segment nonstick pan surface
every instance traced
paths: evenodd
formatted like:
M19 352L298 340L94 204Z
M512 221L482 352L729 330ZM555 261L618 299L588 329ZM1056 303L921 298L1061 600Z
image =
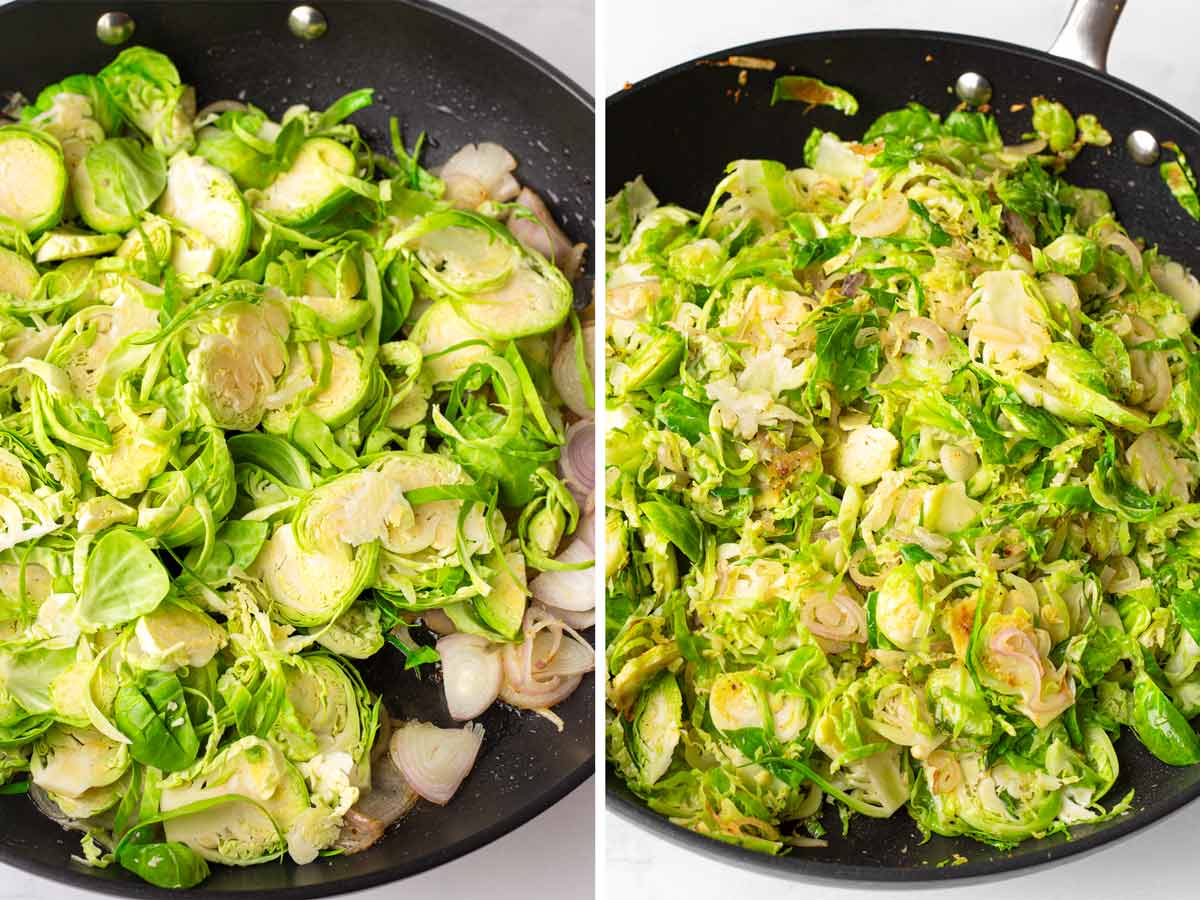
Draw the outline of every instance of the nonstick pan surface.
M803 144L814 126L856 139L878 115L915 100L944 115L958 103L951 89L960 74L971 71L984 75L995 89L991 102L1006 140L1015 144L1029 128L1029 100L1039 94L1064 102L1075 114L1095 113L1115 139L1107 149L1088 148L1067 172L1074 183L1107 190L1126 229L1194 269L1200 269L1200 227L1172 199L1154 166L1135 165L1124 148L1128 133L1145 128L1161 140L1175 140L1192 159L1200 148L1200 124L1136 87L1083 65L1015 45L973 37L920 31L867 30L819 33L779 38L712 53L653 76L607 98L606 195L640 174L660 199L702 210L728 162L741 158L779 159L792 168L803 165ZM1104 823L1074 827L1071 836L1055 835L1004 852L969 840L936 837L923 844L914 823L902 811L886 821L856 816L846 837L832 810L826 821L830 846L770 857L711 840L675 826L646 808L610 767L607 778L608 808L653 832L687 848L736 865L799 880L876 883L894 886L1001 875L1094 849L1165 816L1200 795L1200 766L1173 769L1154 758L1128 733L1116 743L1122 774L1107 799L1113 803L1133 788L1134 801L1128 814ZM769 105L774 77L791 72L815 76L849 90L860 100L860 112L852 119L824 107L806 113L802 104ZM738 68L711 65L733 54L775 60L775 72L751 71L739 92Z
M309 44L294 38L286 26L291 3L245 2L26 2L0 7L0 91L18 90L32 99L40 88L74 72L96 72L119 52L96 41L97 16L115 8L131 14L137 25L133 42L156 48L174 59L185 82L196 85L199 103L242 96L277 117L291 104L303 102L320 109L353 88L376 87L376 104L353 117L372 146L386 153L388 116L397 115L409 140L425 130L431 140L425 161L436 166L465 143L489 139L507 147L519 161L518 178L542 194L573 241L593 242L594 127L591 97L543 60L477 23L428 3L406 2L332 2L319 4L330 20L327 35ZM487 733L478 763L451 803L445 809L423 803L370 851L299 867L285 862L238 869L214 865L212 876L190 893L213 897L245 897L255 894L290 900L358 890L423 871L470 852L520 826L584 782L594 770L594 692L590 675L569 700L555 708L566 724L562 733L538 715L495 706L479 719ZM78 850L78 834L65 832L37 812L26 796L0 798L0 861L66 883L128 897L179 896L152 887L116 867L93 870L68 860ZM383 695L391 714L449 724L439 680L403 672L401 661L387 649L361 667L369 686ZM581 303L590 302L590 264L579 289Z

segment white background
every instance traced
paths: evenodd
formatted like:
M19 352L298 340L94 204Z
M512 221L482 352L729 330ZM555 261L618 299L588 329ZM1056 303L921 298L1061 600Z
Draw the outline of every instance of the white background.
M394 884L351 895L359 900L394 900L404 895L430 900L527 900L534 891L554 884L556 899L585 900L594 896L594 860L595 784L593 779L542 815L515 832L474 853L425 874ZM594 92L594 22L590 0L444 0L442 4L471 16L534 50L587 90ZM0 864L0 900L96 900L97 894L68 888ZM486 137L486 123L481 123L481 136Z
M759 39L795 33L845 28L902 27L976 34L1040 48L1049 47L1070 6L1070 0L782 0L608 0L602 5L601 80L606 94L657 71L699 55ZM1195 895L1196 836L1200 831L1200 804L1194 804L1163 822L1106 850L1046 871L983 886L963 885L950 889L969 900L1108 900ZM651 898L790 900L875 900L881 896L914 897L918 892L856 891L799 885L731 868L682 851L608 813L607 817L606 894L612 900ZM1110 52L1110 72L1156 94L1194 116L1200 115L1200 78L1195 41L1200 23L1200 4L1194 0L1129 0ZM948 898L948 890L926 892Z

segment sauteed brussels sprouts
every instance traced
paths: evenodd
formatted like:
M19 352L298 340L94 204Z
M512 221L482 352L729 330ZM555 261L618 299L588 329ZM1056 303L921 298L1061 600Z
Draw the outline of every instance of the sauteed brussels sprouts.
M436 174L424 168L392 122L393 159L372 152L348 117L372 102L372 90L353 91L322 112L294 105L277 120L245 102L220 101L196 112L196 94L162 53L135 46L96 75L74 75L46 89L0 132L0 739L5 793L28 791L44 813L84 834L81 862L122 866L160 887L190 887L207 876L209 863L240 865L364 850L421 798L446 804L476 761L484 730L468 720L503 699L547 716L592 667L592 649L576 630L591 625L591 512L591 450L573 438L592 417L590 355L571 303L580 257L536 196L512 177L517 161L494 143L464 147ZM413 667L436 664L445 641L449 729L393 719L350 662L392 647Z
M853 816L889 817L905 809L925 834L962 835L1000 847L1122 813L1132 797L1110 795L1119 767L1112 743L1125 726L1170 766L1200 763L1200 739L1188 721L1200 713L1200 504L1200 350L1190 327L1200 309L1200 284L1188 270L1125 233L1104 193L1073 186L1062 173L1072 158L1111 139L1096 120L1035 97L1027 142L1006 146L990 113L960 109L943 118L916 104L882 115L857 142L815 129L797 168L770 160L735 160L701 213L661 204L639 178L608 203L606 549L609 758L634 792L671 821L711 837L773 854L825 841L831 805L851 829ZM844 93L806 78L780 83L774 98L852 108Z

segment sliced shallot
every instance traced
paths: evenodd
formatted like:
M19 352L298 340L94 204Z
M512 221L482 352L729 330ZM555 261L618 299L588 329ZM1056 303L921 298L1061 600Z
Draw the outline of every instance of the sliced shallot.
M474 634L456 633L438 639L436 650L441 658L446 702L451 717L458 721L466 721L478 716L494 703L499 693L502 676L502 666L498 649L484 637Z
M596 612L594 608L583 612L570 611L555 607L541 606L540 608L547 614L555 616L571 628L581 631L595 626Z
M461 148L441 167L439 174L446 183L448 200L457 206L473 208L488 200L503 202L511 200L520 193L520 186L511 173L518 167L515 158L501 145L489 141L477 144L468 144Z
M426 628L441 636L450 635L457 631L456 627L446 613L440 607L421 612L421 619Z
M586 247L583 243L573 244L557 224L541 197L527 187L523 187L515 203L531 212L536 220L524 216L512 215L507 222L510 232L527 248L536 251L555 263L569 280L574 280L578 273Z
M594 409L589 405L576 360L576 342L572 333L562 342L554 358L552 366L552 375L555 387L563 401L573 413L585 419L594 418ZM594 373L593 348L595 331L594 324L590 323L581 329L581 335L587 367L594 384Z
M426 722L408 721L399 726L393 734L390 746L391 759L407 782L417 794L433 803L444 805L451 799L474 764L482 743L484 728L477 724L469 724L460 729L443 729Z
M345 813L341 830L334 846L350 855L367 849L380 839L386 829L407 814L416 803L418 796L390 758L386 755L372 764L372 782L369 790L362 794L353 807Z
M501 699L514 706L543 712L565 699L578 687L583 675L595 668L595 651L578 633L544 609L536 606L527 611L523 627L524 637L523 643L506 645L503 652L504 678L500 694ZM560 728L562 723L554 717Z
M595 488L595 422L589 418L574 423L567 429L565 444L561 452L558 464L559 474L581 508L586 511Z
M582 613L595 607L595 600L593 592L594 576L594 566L586 569L544 571L533 579L529 586L531 592L536 599L549 606ZM575 564L591 561L595 558L592 550L582 538L576 537L556 558L557 562Z

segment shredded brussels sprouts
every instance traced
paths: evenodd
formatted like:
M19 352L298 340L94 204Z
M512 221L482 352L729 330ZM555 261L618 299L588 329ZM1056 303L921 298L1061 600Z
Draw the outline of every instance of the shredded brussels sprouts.
M220 102L196 114L195 92L162 53L135 46L95 76L78 74L46 89L0 137L0 495L0 758L5 794L30 790L44 812L85 832L82 855L90 865L118 864L160 887L188 888L207 877L209 863L240 865L364 850L421 796L445 804L475 761L436 736L408 755L387 752L393 720L351 663L392 646L409 667L440 663L436 636L467 631L473 655L456 654L454 698L480 713L503 695L548 717L591 668L591 649L576 632L588 607L529 603L539 570L562 570L589 579L574 542L588 533L591 496L578 496L558 468L574 416L562 400L556 356L584 359L569 281L552 260L508 228L534 214L514 196L531 197L546 218L535 236L553 234L576 267L585 248L569 245L540 199L511 176L517 161L496 145L472 145L443 171L472 201L450 202L445 183L404 146L394 119L392 157L375 154L347 117L373 102L371 90L353 91L322 112L294 105L278 120L246 103ZM477 748L483 729L468 724L465 733Z
M608 756L623 780L657 812L701 834L771 854L810 845L832 827L826 812L886 818L906 808L924 834L961 835L1001 847L1121 813L1132 797L1110 795L1119 768L1112 742L1127 725L1154 755L1173 766L1200 763L1200 739L1189 722L1200 710L1200 349L1190 327L1200 307L1200 284L1185 268L1125 233L1104 193L1074 186L1059 174L1076 154L1110 139L1098 122L1039 96L1032 101L1033 131L1022 145L1006 146L991 114L957 109L944 118L915 103L880 117L857 143L814 130L799 167L754 158L732 162L701 213L660 203L640 178L609 201L607 211L606 467ZM1180 157L1173 190L1194 202L1194 182Z

